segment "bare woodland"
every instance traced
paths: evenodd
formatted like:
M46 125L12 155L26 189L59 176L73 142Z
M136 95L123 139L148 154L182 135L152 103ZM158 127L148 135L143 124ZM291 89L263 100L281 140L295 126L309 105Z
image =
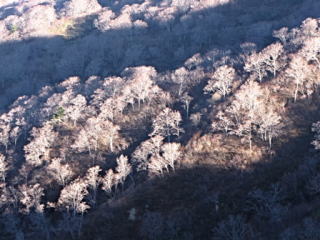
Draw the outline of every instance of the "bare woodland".
M319 2L310 0L279 1L221 0L106 1L88 0L2 0L0 6L0 239L148 239L152 240L171 239L191 240L196 239L238 240L269 239L289 240L320 239L320 174L319 170L320 128L319 88L320 82L320 27Z

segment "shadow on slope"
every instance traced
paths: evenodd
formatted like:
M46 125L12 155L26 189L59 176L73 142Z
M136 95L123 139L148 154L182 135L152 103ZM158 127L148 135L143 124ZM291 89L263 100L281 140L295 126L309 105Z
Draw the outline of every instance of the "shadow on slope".
M128 189L113 200L106 203L106 196L99 199L103 204L88 214L87 222L82 239L92 236L108 237L112 239L139 239L143 236L147 239L211 239L213 227L230 215L243 215L248 222L253 225L255 231L259 232L260 236L253 239L277 239L280 233L288 227L298 224L318 206L318 197L311 198L307 193L305 184L309 181L309 174L303 173L302 165L311 158L319 158L315 154L310 143L313 139L313 135L310 129L312 123L320 119L319 99L317 91L311 99L300 100L288 106L288 118L292 124L288 124L287 134L274 145L274 155L266 155L258 162L254 163L246 169L239 169L233 165L228 168L217 165L214 158L209 161L210 155L202 157L205 165L201 163L190 167L183 167L161 178L155 178L139 185ZM276 224L272 221L258 220L248 208L248 201L249 193L257 189L268 190L275 182L280 185L284 200L282 204L288 208L281 221ZM135 220L129 220L131 209L135 209ZM146 236L149 231L147 229L152 229L152 235ZM243 144L239 143L238 149L243 148ZM295 180L288 176L298 176Z
M161 22L145 19L141 15L134 18L147 21L149 27L124 27L101 32L93 28L93 16L87 16L79 27L82 33L66 40L62 37L25 39L21 41L1 43L0 48L0 53L2 57L0 61L0 74L1 78L0 99L1 104L0 109L9 104L18 96L26 94L34 94L44 85L61 81L72 75L78 75L84 79L92 75L101 75L106 76L119 73L127 66L151 65L161 72L174 69L182 65L190 57L197 53L205 53L214 49L232 49L234 55L238 53L240 44L247 41L256 43L261 48L272 41L272 31L284 26L294 27L300 25L302 20L308 17L320 17L319 12L315 10L318 3L311 1L306 2L301 0L289 1L285 0L277 1L267 1L239 0L227 4L190 13L186 15L180 12L177 13L174 19Z

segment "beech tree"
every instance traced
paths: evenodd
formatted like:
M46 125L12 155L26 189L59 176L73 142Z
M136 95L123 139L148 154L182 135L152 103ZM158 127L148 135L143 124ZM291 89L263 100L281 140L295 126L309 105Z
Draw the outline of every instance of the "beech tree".
M96 200L97 192L100 181L99 173L101 172L101 168L99 166L95 166L88 169L86 174L84 178L87 186L89 190L90 201L94 206L96 202Z
M143 67L130 68L125 70L123 74L130 73L130 78L129 76L130 81L128 87L130 88L131 94L138 102L139 109L140 109L141 101L142 103L146 100L147 100L150 94L152 86L153 86L153 79L156 75L157 74L156 70L152 67L151 67L141 66Z
M259 217L263 217L269 219L274 222L279 222L281 219L282 215L286 214L287 208L280 203L284 199L285 195L283 193L283 189L282 189L280 184L276 183L277 184L272 184L270 190L264 191L260 189L259 189L249 192L248 206L250 210L256 212L257 216Z
M110 27L110 22L116 17L115 13L113 13L111 9L106 8L105 10L100 13L99 14L97 18L97 19L94 20L94 26L98 29L103 32L109 30L111 26Z
M217 130L219 131L220 130L224 131L225 134L227 134L234 124L228 116L226 116L226 114L221 111L217 113L216 119L217 120L212 122L211 127L214 131Z
M121 141L116 147L119 149L123 149L127 144L121 137L119 133L120 129L121 128L117 125L116 125L109 121L104 121L102 124L102 128L105 132L106 134L105 144L108 144L109 146L110 151L112 152L116 151L114 142L117 139Z
M253 73L257 75L260 82L261 82L263 78L266 74L266 67L267 57L263 52L259 52L259 53L254 52L245 59L245 63L244 70L248 72Z
M222 111L218 112L216 119L212 124L212 128L215 130L223 130L225 133L234 134L240 137L243 137L248 140L250 149L252 149L252 141L255 133L260 133L263 139L268 141L271 148L272 139L280 134L282 126L280 117L276 112L274 105L269 102L268 95L257 82L250 80L245 83L235 95L234 101L227 108L224 112Z
M227 94L229 94L231 90L232 84L235 78L235 69L226 65L223 65L216 70L213 75L204 89L205 92L209 93L213 93L217 91L225 98Z
M117 158L117 165L116 170L118 174L119 182L122 186L123 187L125 181L128 175L132 172L132 168L128 161L128 157L121 155L121 156Z
M153 124L153 132L149 135L152 136L159 135L161 136L168 137L170 141L170 137L170 136L174 135L179 136L180 132L184 131L183 130L183 129L179 127L181 121L181 117L180 113L169 108L166 108L160 112L158 116L154 119Z
M302 49L301 50L301 54L307 61L311 61L316 63L319 69L320 69L320 37L309 37L311 38L307 38Z
M4 155L0 153L0 178L4 183L6 179L6 175L9 168Z
M181 96L180 101L182 102L186 112L186 117L189 118L189 112L190 104L193 99L193 98L186 93L185 93Z
M161 135L157 135L141 143L133 153L132 156L132 161L139 171L140 170L147 170L148 163L150 158L153 156L159 155L161 150L161 147L163 143L164 137L160 136Z
M31 132L32 140L29 144L25 145L24 149L25 153L25 157L27 162L32 165L37 166L42 165L43 161L48 160L50 148L51 146L54 142L57 136L57 132L53 131L53 126L48 122L47 121L42 128L33 128Z
M109 195L111 195L112 191L112 187L116 185L117 184L116 180L115 175L112 169L110 169L105 172L105 176L104 177L100 179L100 181L102 184L102 190L103 190Z
M71 145L71 148L78 151L86 151L88 150L90 155L92 155L92 144L95 150L96 149L98 148L98 144L97 139L92 133L90 133L84 128L83 130L82 128L78 134L77 138L73 145Z
M119 97L115 98L109 98L105 100L102 104L100 108L101 113L100 111L99 117L103 119L110 120L112 123L114 120L115 116L117 116L120 112L120 116L126 106L126 104L122 97Z
M313 18L308 18L304 20L300 27L301 30L306 37L306 38L315 37L319 36L320 31L319 29L320 23L319 19Z
M65 164L61 163L62 161L63 160L59 158L56 158L52 159L50 164L48 165L48 169L47 167L49 173L57 182L63 186L65 186L68 180L70 180L73 176L74 174L69 164Z
M179 143L167 143L162 146L162 151L163 151L162 155L165 162L174 172L175 170L175 165L180 158L181 158L181 154L180 150L181 146Z
M57 207L65 210L70 214L74 216L78 213L83 213L88 209L90 208L84 200L84 199L88 194L87 186L86 182L79 178L78 178L63 188L60 194L58 201L56 205Z
M93 13L98 11L102 8L101 7L97 0L80 0L74 1L76 0L71 0L69 1L65 1L61 10L61 14L62 16L71 17L77 17L85 15L83 14L88 15L89 13Z
M14 145L15 147L16 145L18 140L22 133L22 130L20 126L15 126L10 132L10 138L12 143L13 141Z
M156 152L152 154L147 163L147 168L150 174L151 173L160 174L162 177L165 169L168 173L170 168L174 171L175 171L175 165L180 158L181 158L180 145L181 144L175 143L166 143L161 146L161 152Z
M277 72L281 67L281 65L280 58L284 51L283 45L281 43L277 42L268 46L264 49L262 51L263 55L267 56L266 57L265 64L266 62L266 69L272 73L275 78Z
M65 109L65 115L73 122L73 126L76 126L76 124L79 118L82 117L84 118L84 113L86 106L87 103L85 97L81 95L77 95L75 98L71 99L70 103L68 105Z
M289 35L289 31L287 27L284 27L280 29L273 32L273 36L276 38L277 38L281 41L283 45L286 45L290 37Z
M62 218L59 223L58 228L60 231L69 233L74 240L76 233L78 238L80 237L83 223L83 215L90 207L84 200L89 193L87 189L87 184L83 179L78 178L72 182L68 185L63 188L61 192L57 203L48 203L49 206L54 207L62 211Z
M23 210L22 208L23 213L28 214L29 214L32 209L36 211L37 212L42 213L43 211L44 206L45 205L41 204L41 199L44 194L44 189L37 182L37 184L29 186L25 184L18 187L21 195L20 200L21 204L23 204Z
M289 67L286 71L286 74L289 79L289 80L293 81L295 86L293 96L295 102L297 99L299 91L303 93L304 89L305 91L306 84L304 84L308 81L308 77L310 73L310 72L307 61L302 57L300 56L294 56L291 61Z
M6 151L7 151L10 140L10 126L4 122L0 122L0 144L4 146Z
M262 115L266 113L260 111L264 106L265 102L264 95L265 94L259 84L253 81L250 81L244 85L236 95L236 98L231 107L229 111L234 117L236 121L236 125L237 127L234 131L235 134L239 136L244 136L248 138L249 142L250 150L252 149L252 137L255 125L259 125L259 120Z
M165 168L168 172L168 166L164 158L158 154L157 155L153 155L148 163L148 170L150 173L159 174L161 175L159 176L163 176L163 172Z
M254 236L252 236L252 230L250 225L246 223L243 217L239 215L235 216L231 214L228 218L221 222L213 229L214 235L213 234L213 239L222 240L222 239L227 240L231 240L254 239Z
M178 96L180 96L185 89L185 85L187 85L190 79L189 78L189 73L187 69L183 67L178 69L172 74L172 78L171 76L173 82L178 84L179 85L178 90Z
M315 137L314 135L315 140L311 143L315 146L315 149L320 149L320 122L315 122L317 123L313 123L312 126L312 131L315 132Z
M281 117L277 112L272 109L268 109L268 107L264 107L264 108L260 114L260 121L258 121L259 125L258 133L259 132L260 133L263 140L268 141L269 145L269 148L273 147L272 146L272 142L273 138L279 136L282 131L282 129L283 125L281 121Z
M84 128L80 130L78 137L72 147L75 149L82 151L87 149L92 156L92 149L96 152L99 148L103 149L108 150L112 152L125 148L127 144L125 140L119 135L120 127L114 124L108 120L104 120L100 118L92 117L88 119ZM117 140L117 144L115 146L115 140Z

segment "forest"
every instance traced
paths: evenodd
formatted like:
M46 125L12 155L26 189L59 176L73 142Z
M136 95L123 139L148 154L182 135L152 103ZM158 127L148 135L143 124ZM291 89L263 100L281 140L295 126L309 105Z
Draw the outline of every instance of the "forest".
M49 0L0 0L0 240L206 240L320 240L320 1L313 0Z

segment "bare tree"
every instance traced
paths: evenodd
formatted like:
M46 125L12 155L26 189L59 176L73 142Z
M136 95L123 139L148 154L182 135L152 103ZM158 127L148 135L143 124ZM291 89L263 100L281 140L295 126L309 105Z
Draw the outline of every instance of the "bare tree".
M121 156L117 158L117 165L116 170L119 176L119 182L122 186L123 187L125 181L128 175L132 172L132 168L128 161L128 157L121 155Z
M248 139L250 150L252 149L252 141L255 134L256 133L260 132L265 140L268 140L270 147L273 139L279 134L282 126L280 116L276 112L274 105L268 100L269 96L266 91L262 89L260 85L254 81L250 80L245 83L235 95L235 98L231 104L224 112L220 111L217 115L216 120L212 124L212 128L215 130L222 130L226 133L233 134Z
M6 152L7 151L10 140L10 125L4 122L0 122L0 144L2 144L5 148Z
M121 128L117 125L116 125L109 121L105 121L103 122L102 123L102 128L106 134L106 138L104 142L104 143L108 145L111 152L112 152L116 151L114 142L115 142L116 139L122 139L119 133L120 129ZM123 144L121 143L123 146L120 145L116 147L121 149L127 144L125 143ZM124 141L123 139L122 143Z
M286 71L286 74L290 80L294 82L295 87L293 95L294 97L294 101L298 100L297 99L298 93L304 90L305 84L308 80L309 70L308 64L306 60L300 56L294 56L290 63L289 67Z
M132 161L134 165L139 171L142 170L147 170L148 163L151 157L155 156L160 154L161 147L163 143L164 137L157 135L141 143L133 153L132 156Z
M320 149L320 122L315 122L317 123L313 123L312 126L312 131L315 132L315 139L312 143L315 147L315 149Z
M88 119L84 128L80 130L78 137L72 147L81 151L85 150L89 150L89 152L92 156L92 149L96 152L99 148L108 150L112 152L125 148L127 144L125 140L121 136L119 132L120 131L120 127L114 124L110 121L99 118L92 117ZM117 139L117 145L114 144Z
M282 189L280 184L272 184L270 190L266 191L263 191L259 189L253 191L249 193L249 197L247 202L248 208L248 210L254 211L259 217L263 217L269 219L274 222L278 222L281 220L281 216L286 213L287 209L284 205L283 207L281 203L285 196Z
M301 54L307 61L311 61L316 63L319 69L320 69L320 37L309 37L311 38L307 38L302 49L301 50Z
M88 14L91 13L91 14L101 10L101 6L99 4L97 0L82 0L78 1L72 0L70 1L68 1L64 2L63 7L60 11L61 16L72 17L80 17Z
M59 208L67 210L68 213L73 215L74 216L78 213L82 213L89 209L89 205L86 205L88 204L84 202L84 197L88 195L87 184L86 182L79 178L78 178L63 188L60 194L58 201L56 205Z
M5 182L8 169L9 169L8 166L8 165L6 161L5 156L0 153L0 177L3 182Z
M23 204L24 208L22 209L23 213L29 214L32 209L36 211L37 212L41 213L43 210L44 205L42 204L41 203L41 199L44 194L44 190L38 183L36 184L31 186L23 185L19 186L19 190L21 195L20 200L21 204Z
M236 76L234 68L230 67L226 65L224 65L216 69L213 75L204 89L205 92L209 93L213 93L217 91L225 98L227 94L229 94L231 90L232 84Z
M263 78L266 74L266 67L267 57L264 53L260 52L258 53L254 52L254 53L246 57L245 63L244 70L251 73L255 73L258 77L259 81L261 82Z
M71 145L71 148L76 150L79 151L89 151L89 154L92 155L92 146L94 146L94 149L97 149L98 145L97 139L93 137L95 136L94 134L92 138L91 135L93 134L89 132L85 129L81 129L79 133L78 134L77 138L73 145Z
M76 126L76 124L79 118L82 117L83 117L87 102L86 101L85 97L81 95L77 95L75 98L71 99L70 103L69 104L65 109L65 113L67 117L69 117L72 122L73 122L73 126Z
M272 73L275 78L277 72L281 67L281 65L280 58L284 51L283 45L281 43L277 42L268 46L264 49L262 51L263 55L267 56L266 57L266 69Z
M111 195L112 191L112 187L117 184L116 180L115 175L112 169L109 169L106 173L104 177L99 179L102 184L102 190L103 190L109 195Z
M172 74L172 80L173 82L178 84L179 85L178 92L178 96L180 96L185 88L188 83L190 79L189 78L189 74L187 69L183 67L178 69Z
M163 172L165 168L166 169L168 170L167 165L163 157L158 154L157 155L153 155L148 163L148 169L149 173L158 174L160 174L160 176L163 176Z
M163 150L162 156L166 164L171 167L172 170L175 171L175 164L180 160L181 156L181 150L180 152L181 145L178 143L167 143L162 146L162 152Z
M63 186L65 186L67 182L68 181L72 178L74 173L73 172L71 168L68 164L63 164L61 163L62 159L58 158L53 158L55 159L52 159L50 164L48 166L48 171L51 176L58 181L58 183L62 185Z
M287 27L284 27L280 29L273 32L273 36L276 38L277 38L281 41L283 45L286 45L288 40L289 40L290 36L289 37L289 32Z
M214 131L218 131L222 130L226 135L232 128L232 127L234 124L229 117L228 117L221 111L220 111L217 113L216 120L212 122L211 127Z
M185 93L181 96L180 100L183 104L184 107L186 111L186 117L189 118L189 112L190 104L193 99L193 98L186 93Z
M250 225L246 223L245 222L243 217L241 216L235 216L231 215L225 220L219 223L217 227L213 229L214 233L213 239L216 240L239 240L250 239L254 239L252 236L252 230Z
M31 132L31 136L33 137L32 141L24 147L26 161L32 165L37 166L42 165L43 161L48 160L50 148L54 141L57 136L57 132L53 131L53 126L48 122L47 121L42 128L33 128Z
M152 67L140 66L142 67L130 68L125 70L125 73L130 72L131 73L129 78L130 80L129 87L131 91L133 98L137 99L139 108L140 110L141 101L142 103L146 100L147 100L150 94L152 86L153 86L153 78L155 78L156 74L156 70Z
M113 123L115 116L120 113L121 114L126 106L126 104L122 97L117 97L115 98L109 98L103 102L100 108L101 113L100 111L99 118L100 118L112 121Z
M15 126L10 132L10 137L11 141L15 144L13 145L16 146L18 140L22 133L22 128L19 126Z
M260 120L258 120L259 126L258 133L260 133L262 138L263 139L269 143L269 148L273 147L272 146L272 142L273 138L279 136L282 131L283 125L281 122L281 116L269 106L264 106L266 107L261 109L262 112L258 115L260 115Z
M182 119L180 114L178 111L174 111L169 108L166 108L160 112L158 116L154 119L153 124L153 132L149 135L152 136L159 135L170 138L170 136L174 135L179 136L180 132L183 131L179 126Z
M100 174L101 169L99 166L95 166L88 169L86 174L84 178L89 190L90 201L94 206L96 202L96 200L97 192L100 181L99 172Z

